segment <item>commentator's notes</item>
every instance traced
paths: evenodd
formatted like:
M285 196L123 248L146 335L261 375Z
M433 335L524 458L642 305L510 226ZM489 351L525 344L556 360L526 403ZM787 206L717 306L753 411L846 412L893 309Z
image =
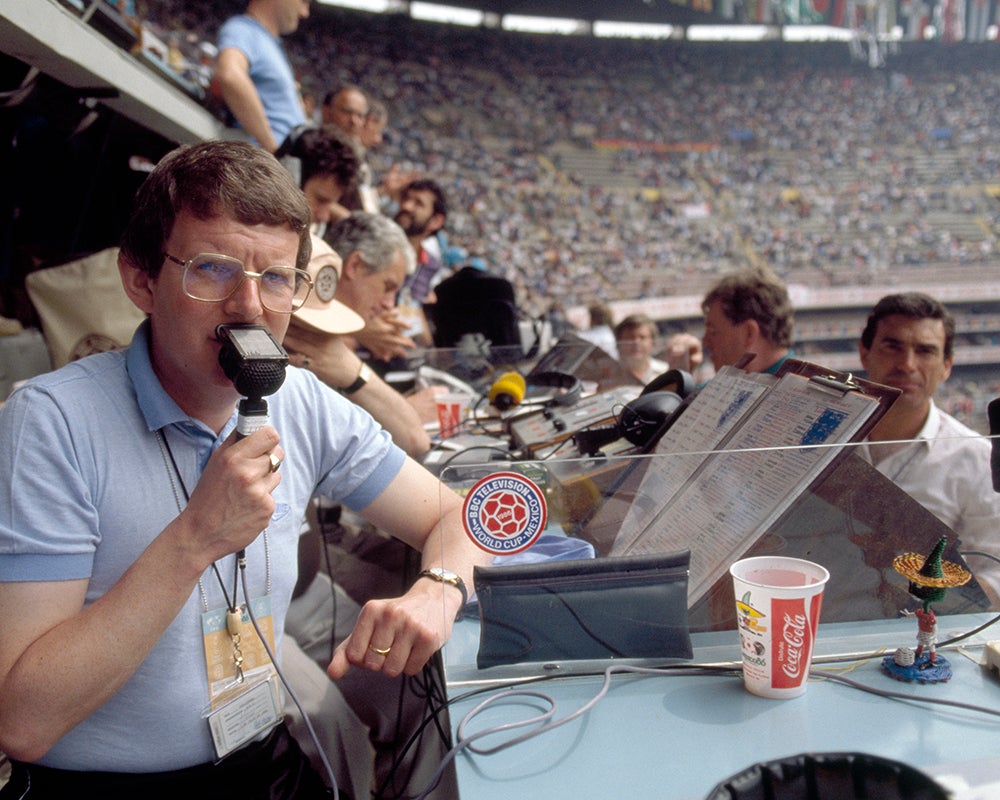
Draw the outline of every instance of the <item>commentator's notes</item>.
M793 372L778 378L725 367L714 377L661 439L614 544L611 556L691 549L689 599L693 604L725 571L730 560L745 552L832 461L878 406L878 399L856 392L835 390Z

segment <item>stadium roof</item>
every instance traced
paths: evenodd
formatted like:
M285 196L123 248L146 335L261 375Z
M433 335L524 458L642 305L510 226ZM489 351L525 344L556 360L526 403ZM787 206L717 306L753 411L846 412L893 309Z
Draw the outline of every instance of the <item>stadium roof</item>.
M337 6L384 13L404 13L419 19L533 32L592 34L599 36L638 36L642 38L674 38L696 28L717 32L704 38L749 40L781 38L780 28L801 28L800 32L788 38L839 39L844 36L828 33L832 30L851 33L846 27L845 4L821 0L806 4L796 0L620 0L612 3L605 0L432 0L316 0L319 6ZM881 5L895 0L872 0Z
M682 25L722 21L719 16L695 10L699 3L686 0L677 3L670 0L587 0L457 0L447 0L449 5L464 7L499 15L517 15L557 17L590 21L601 20ZM710 0L701 5L712 8Z

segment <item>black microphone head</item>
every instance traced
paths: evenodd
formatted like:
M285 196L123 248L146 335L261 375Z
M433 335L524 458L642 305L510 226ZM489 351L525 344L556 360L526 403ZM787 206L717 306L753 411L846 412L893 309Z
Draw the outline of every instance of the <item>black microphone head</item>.
M991 438L991 466L992 484L995 492L1000 492L1000 445L997 438ZM991 437L996 437L1000 436L1000 398L995 398L988 405L989 433Z
M244 360L227 356L227 349L223 348L220 354L220 362L226 375L233 383L237 391L248 398L257 399L274 394L284 382L286 371L285 364L277 361L255 360Z
M225 374L232 382L239 393L251 399L258 399L276 392L283 383L288 362L288 355L266 327L257 325L220 325L216 331L222 346L219 353L219 362Z
M502 412L511 409L516 404L512 395L507 393L499 393L494 399L493 404L495 408Z

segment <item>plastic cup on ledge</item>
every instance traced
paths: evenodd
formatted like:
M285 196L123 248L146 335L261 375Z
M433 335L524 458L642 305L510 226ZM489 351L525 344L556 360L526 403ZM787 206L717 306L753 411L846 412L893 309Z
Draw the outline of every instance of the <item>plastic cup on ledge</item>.
M464 423L470 400L469 396L462 393L448 393L436 395L435 402L441 440L453 436L461 430Z
M774 556L744 558L730 567L735 594L745 687L749 692L762 697L780 699L797 697L805 693L820 613L824 588L829 578L829 572L821 565L802 559Z

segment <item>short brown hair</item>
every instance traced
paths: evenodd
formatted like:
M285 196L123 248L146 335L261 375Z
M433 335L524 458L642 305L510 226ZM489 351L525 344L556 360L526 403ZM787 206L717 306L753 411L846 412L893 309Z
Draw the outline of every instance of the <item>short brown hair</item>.
M132 214L121 238L121 252L129 263L155 277L162 268L165 244L171 234L178 214L185 211L200 219L206 220L226 215L246 225L285 225L298 234L300 241L295 266L306 270L311 253L309 230L311 212L305 197L288 172L274 156L261 148L237 141L210 141L198 144L181 146L164 156L138 189Z
M790 347L792 342L793 324L793 308L785 285L770 269L760 267L729 274L720 279L702 300L702 310L706 312L711 304L717 302L727 319L734 324L753 319L758 325L762 336L773 345L780 347Z
M293 133L276 154L279 158L286 155L299 159L301 164L300 185L304 188L306 183L314 176L330 175L345 194L355 188L362 159L357 147L349 138L333 125L325 125L320 128L309 127Z
M648 316L644 314L633 314L626 317L617 324L614 328L614 336L616 341L620 341L624 338L626 334L634 330L648 328L654 340L658 333L658 327L654 321Z

